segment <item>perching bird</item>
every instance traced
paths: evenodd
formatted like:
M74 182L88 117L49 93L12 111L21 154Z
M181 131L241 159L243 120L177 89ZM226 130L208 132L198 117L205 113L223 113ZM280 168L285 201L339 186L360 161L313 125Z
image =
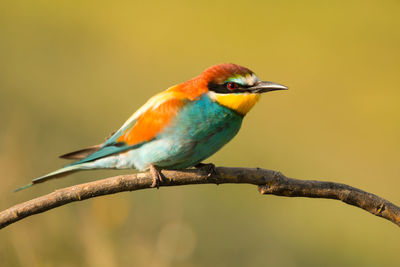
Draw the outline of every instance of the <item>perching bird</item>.
M34 184L82 170L111 168L116 169L123 169L132 168L141 171L150 170L154 181L152 185L158 187L158 183L162 180L161 169L183 169L201 164L201 162L215 153L237 134L241 126L243 118L259 100L261 93L288 88L276 83L261 81L250 69L234 64L219 64L206 69L201 75L183 83L174 86L152 97L123 124L105 143L62 155L61 158L79 160L60 169L35 179L29 184L16 190L17 191L28 187Z

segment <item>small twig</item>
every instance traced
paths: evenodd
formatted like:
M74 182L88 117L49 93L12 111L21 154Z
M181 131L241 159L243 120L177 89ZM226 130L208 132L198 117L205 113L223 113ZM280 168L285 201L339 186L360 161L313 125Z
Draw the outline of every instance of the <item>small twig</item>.
M211 176L203 170L197 170L193 169L180 171L163 171L164 176L169 179L160 183L160 186L170 186L198 184L244 183L258 185L260 194L267 194L290 197L299 197L322 198L341 200L346 203L363 209L375 215L386 219L400 226L400 208L388 201L378 196L344 184L320 181L304 180L289 178L280 173L275 171L257 168L236 168L218 167L215 174ZM3 228L26 217L52 209L75 201L79 201L99 196L111 194L126 191L131 191L150 188L153 182L150 173L137 173L139 174L122 175L57 190L47 195L36 198L14 206L4 211L0 212L0 228Z

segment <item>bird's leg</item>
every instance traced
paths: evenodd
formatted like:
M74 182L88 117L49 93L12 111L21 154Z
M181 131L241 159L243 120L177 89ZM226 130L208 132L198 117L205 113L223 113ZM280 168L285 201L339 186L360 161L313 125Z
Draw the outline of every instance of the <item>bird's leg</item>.
M153 182L151 186L152 187L154 188L155 187L158 189L161 181L162 183L165 180L162 173L152 164L151 164L149 168L150 168L150 172L152 176L153 180Z
M217 185L219 184L218 179L219 175L217 171L216 170L216 166L212 163L199 163L194 166L195 168L204 170L207 174L207 178L211 180L217 184Z

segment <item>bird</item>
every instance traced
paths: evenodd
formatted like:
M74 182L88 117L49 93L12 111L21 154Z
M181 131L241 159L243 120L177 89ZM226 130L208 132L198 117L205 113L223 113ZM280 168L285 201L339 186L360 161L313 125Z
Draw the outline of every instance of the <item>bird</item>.
M241 127L242 120L258 101L263 93L279 90L287 90L286 86L274 82L262 81L248 68L232 63L225 63L212 66L203 71L199 76L169 88L153 96L141 107L115 132L102 144L93 146L62 155L59 158L77 160L62 168L32 180L29 184L14 190L18 191L54 178L58 178L78 171L98 169L135 169L139 171L150 171L153 181L152 187L158 187L163 178L161 169L179 170L194 167L209 167L211 172L214 165L201 163L215 153L231 140L238 132Z

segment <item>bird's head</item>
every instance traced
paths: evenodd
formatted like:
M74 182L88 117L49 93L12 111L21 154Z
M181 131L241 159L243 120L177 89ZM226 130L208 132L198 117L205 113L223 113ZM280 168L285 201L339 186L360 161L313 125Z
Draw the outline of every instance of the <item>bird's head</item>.
M201 76L207 85L210 98L222 105L231 109L244 116L253 107L260 97L262 93L278 90L284 90L288 88L280 84L266 81L260 81L258 77L250 70L244 67L234 64L219 64L211 67L205 70Z

